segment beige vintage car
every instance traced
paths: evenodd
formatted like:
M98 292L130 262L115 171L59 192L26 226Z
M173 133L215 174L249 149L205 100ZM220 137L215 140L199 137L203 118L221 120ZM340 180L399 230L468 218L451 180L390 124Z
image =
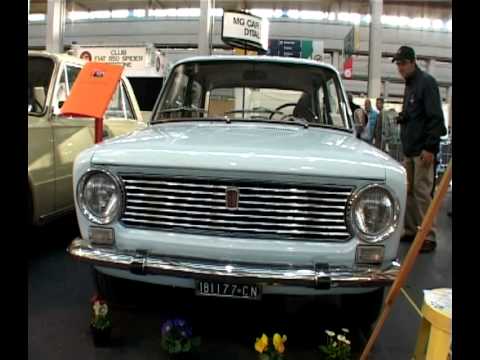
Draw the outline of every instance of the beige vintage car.
M28 51L28 150L29 206L28 219L31 224L39 225L74 208L72 174L73 163L78 153L94 144L94 119L65 117L59 115L61 106L69 95L71 88L85 61L68 55L34 51ZM142 116L131 86L126 77L123 77L105 116L104 127L104 138L110 138L145 127Z

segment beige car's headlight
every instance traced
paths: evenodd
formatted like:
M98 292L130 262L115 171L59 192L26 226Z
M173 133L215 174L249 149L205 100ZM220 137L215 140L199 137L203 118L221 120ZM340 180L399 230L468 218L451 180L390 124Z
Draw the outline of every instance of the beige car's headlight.
M363 240L372 243L381 242L390 236L395 230L398 224L400 211L399 206L399 201L387 187L382 185L373 184L362 188L353 195L350 204L350 221L355 233Z
M90 170L81 177L77 187L77 196L78 206L87 219L94 223L104 225L113 222L118 216L121 210L123 199L122 191L120 182L115 176L104 170Z

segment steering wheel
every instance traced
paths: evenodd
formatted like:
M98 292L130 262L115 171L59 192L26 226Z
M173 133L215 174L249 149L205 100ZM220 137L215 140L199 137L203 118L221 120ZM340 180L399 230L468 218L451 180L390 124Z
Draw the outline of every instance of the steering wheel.
M286 115L282 114L284 113L279 111L282 109L291 106L295 106L298 104L296 103L287 103L282 105L281 105L276 108L271 114L269 118L270 121L276 113L279 114L285 115L281 118L282 121L285 117L293 115L291 114Z

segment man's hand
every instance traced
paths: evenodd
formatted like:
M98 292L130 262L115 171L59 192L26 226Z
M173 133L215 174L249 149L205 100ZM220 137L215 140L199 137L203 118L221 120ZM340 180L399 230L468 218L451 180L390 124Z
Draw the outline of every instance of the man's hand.
M434 158L434 154L425 150L424 149L420 155L420 158L425 166L428 167L433 164Z

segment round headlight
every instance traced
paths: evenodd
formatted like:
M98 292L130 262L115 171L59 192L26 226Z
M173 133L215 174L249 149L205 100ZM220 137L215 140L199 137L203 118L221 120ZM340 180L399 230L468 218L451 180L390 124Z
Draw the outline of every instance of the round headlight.
M399 209L399 203L388 189L379 185L369 185L354 195L351 207L351 216L353 225L359 237L364 240L370 242L379 242L384 240L394 232L398 223Z
M83 175L78 184L77 191L78 205L85 216L91 221L98 224L108 224L115 220L121 209L122 198L122 194L119 182L114 176L104 171L94 170Z

